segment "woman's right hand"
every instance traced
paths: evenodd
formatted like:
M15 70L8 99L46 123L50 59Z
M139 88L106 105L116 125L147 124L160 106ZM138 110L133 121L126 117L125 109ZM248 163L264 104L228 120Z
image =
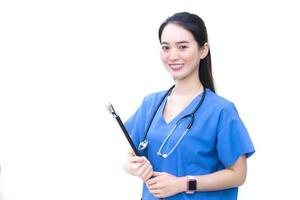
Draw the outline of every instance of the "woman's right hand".
M141 157L136 156L131 152L129 152L127 158L124 163L124 168L126 172L134 176L138 176L140 178L144 181L146 181L153 176L153 169L151 164L147 159L147 158L143 156Z

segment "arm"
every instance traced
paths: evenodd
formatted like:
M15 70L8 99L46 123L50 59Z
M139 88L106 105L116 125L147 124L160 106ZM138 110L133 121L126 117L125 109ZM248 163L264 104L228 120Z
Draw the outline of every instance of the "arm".
M247 164L245 156L240 156L235 163L231 166L225 169L209 174L194 177L197 179L197 191L214 191L236 187L241 186L245 182L247 170ZM162 173L154 172L154 177L147 181L147 185L150 191L155 196L160 198L174 195L178 193L187 191L187 177L176 177L167 173Z
M247 169L247 164L245 156L240 156L235 163L231 166L223 170L218 171L210 174L199 176L196 177L197 181L197 191L212 191L226 189L240 186L244 183L246 179Z

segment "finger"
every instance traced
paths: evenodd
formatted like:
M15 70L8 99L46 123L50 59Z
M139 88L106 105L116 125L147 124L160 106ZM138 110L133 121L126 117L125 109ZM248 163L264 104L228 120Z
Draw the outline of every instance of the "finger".
M134 150L128 150L127 152L127 156L131 157L135 156L135 155L133 151Z
M151 164L140 162L129 162L131 163L131 167L134 172L135 175L138 176L140 176L143 172L145 167L146 168L147 168L146 165L150 165Z
M141 168L142 164L140 163L131 163L132 168L137 174L137 171Z
M156 176L160 176L164 174L163 172L158 172L154 171L153 174L153 176L158 177Z
M141 176L142 180L145 181L146 181L150 178L151 178L153 171L152 165L149 165L147 169L145 171Z
M139 162L140 168L149 168L147 167L151 165L149 161L145 160L141 160L143 161Z
M141 161L141 166L146 167L144 168L148 168L148 166L152 166L150 162L146 159L146 161L145 159L142 163Z
M142 162L140 166L137 170L137 173L140 178L145 172L148 168L150 166L152 166L147 162L145 163L142 164Z
M155 179L154 181L153 179L155 178L151 178L147 180L146 184L150 186L156 183ZM153 173L152 174L153 176Z
M162 191L159 189L149 189L150 192L154 195L160 195Z
M135 156L134 156L129 158L129 162L136 163L144 163L148 160L143 157Z
M163 197L163 195L159 193L160 194L155 195L157 194L153 195L157 198L162 199Z
M148 185L146 186L150 189L148 190L161 190L162 189L160 185L158 184L153 184L152 185Z
M157 198L161 198L162 196L162 191L158 189L159 190L151 190L150 192Z
M166 174L163 172L159 172L153 171L153 175L152 173L153 179L152 177L153 181L157 181L156 182L160 180L163 174L164 175Z
M129 154L134 154L134 152L132 148L129 148L128 151Z
M157 183L159 179L159 177L156 177L149 179L147 182L148 185L152 185ZM153 177L153 172L152 175Z
M153 190L153 189L157 190L158 189L162 189L163 188L161 182L157 181L159 180L154 180L154 181L152 184L151 181L149 185L147 182L147 186Z
M141 157L135 156L133 156L128 159L132 162L139 162L140 163L144 161L145 160Z

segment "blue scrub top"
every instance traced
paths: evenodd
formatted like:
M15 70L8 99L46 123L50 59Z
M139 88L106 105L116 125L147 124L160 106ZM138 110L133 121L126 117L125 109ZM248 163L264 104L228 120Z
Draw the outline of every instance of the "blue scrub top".
M158 109L150 127L147 138L149 142L147 149L141 154L146 156L151 163L155 171L168 173L178 177L190 175L196 176L200 175L209 174L221 170L234 164L239 156L246 155L247 158L255 152L254 147L245 126L241 120L233 103L217 95L209 89L206 89L206 94L205 99L202 105L195 114L195 119L191 128L183 138L174 151L167 158L163 158L157 155L159 148L178 120L185 115L191 113L200 101L202 94L199 94L187 107L168 123L163 119L163 112L166 102L166 97ZM142 104L134 114L127 121L125 125L133 140L136 146L143 140L148 125L166 91L149 94L143 100ZM196 192L192 194L181 193L164 199L174 200L193 199L202 200L233 200L237 199L238 187L229 189L209 192ZM183 133L187 126L189 121L185 119L172 134L162 150L162 153L168 153L174 146ZM157 200L149 191L147 187L144 182L142 198L145 200Z

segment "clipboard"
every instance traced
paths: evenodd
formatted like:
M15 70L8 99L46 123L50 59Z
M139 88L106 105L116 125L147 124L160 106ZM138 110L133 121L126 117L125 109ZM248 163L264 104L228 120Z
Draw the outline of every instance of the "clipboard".
M125 136L127 140L130 145L136 156L141 156L138 150L135 146L122 121L118 114L116 112L114 108L111 103L108 103L106 106L108 110L117 121ZM164 198L159 198L162 199Z
M122 121L118 114L116 112L114 108L111 103L108 103L106 106L108 110L117 121L128 142L130 145L136 156L141 156L138 150L135 146Z

